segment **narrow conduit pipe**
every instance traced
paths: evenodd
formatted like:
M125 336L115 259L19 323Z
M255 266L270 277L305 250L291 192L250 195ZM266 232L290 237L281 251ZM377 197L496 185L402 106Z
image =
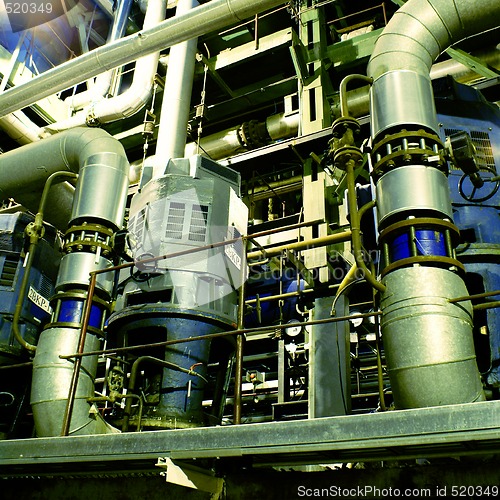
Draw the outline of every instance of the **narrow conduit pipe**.
M253 149L246 142L242 131L246 126L246 122L231 128L201 138L199 146L200 154L205 154L214 160L218 160ZM257 123L257 128L264 130L270 138L269 142L296 136L299 128L299 112L289 114L287 113L280 113L270 116L263 122ZM198 146L197 142L190 142L186 145L185 152L185 156L188 157L198 153Z
M100 231L99 237L122 227L127 198L129 165L122 145L104 130L81 128L67 131L43 140L0 155L0 194L11 196L28 186L41 187L52 173L60 170L79 173L70 220L70 232L72 228L78 229L78 235L89 225L93 234ZM52 321L41 334L34 359L31 400L37 436L58 436L61 431L73 370L73 362L59 357L77 350L80 328L73 323L79 323L78 297L87 292L90 272L113 266L112 258L100 252L101 246L83 242L82 249L69 252L65 249L55 287L56 293L51 302L59 300L54 310L65 308L66 319L54 316ZM87 399L94 396L94 380L97 367L97 356L90 356L83 361L72 414L70 434L90 434L116 432L89 406ZM103 272L95 287L102 303L109 302L114 278ZM83 353L100 347L101 338L96 334L95 330L87 335ZM99 322L103 323L106 315L103 311Z
M168 65L165 81L165 88L161 107L160 118L153 170L153 178L161 177L170 158L183 158L186 144L191 97L196 59L197 43L197 37L184 42L174 45L170 50ZM197 0L179 0L176 11L176 18L190 11L198 4Z
M12 321L12 329L15 338L20 345L33 354L36 350L36 345L32 345L23 338L19 323L24 302L32 265L35 257L37 246L45 231L43 226L44 220L44 211L50 189L54 180L58 177L70 177L75 178L78 176L72 172L55 172L49 176L45 185L42 195L39 208L35 218L34 223L29 224L25 230L25 235L28 236L30 241L27 258L24 264L24 272L16 304Z
M88 108L68 119L46 126L45 130L51 133L59 132L70 128L111 122L132 116L143 108L150 99L158 64L159 52L154 52L137 60L131 86L123 93L109 99L103 99L91 104ZM144 29L152 28L165 19L166 0L149 0L144 22Z
M382 282L388 287L381 295L382 320L381 325L391 385L397 409L454 404L483 400L484 396L475 357L472 335L472 308L469 301L458 307L450 307L449 297L468 293L461 277L445 267L434 267L423 264L417 267L400 267L387 273ZM439 141L437 119L429 70L437 56L450 46L465 38L497 26L500 15L500 2L496 0L483 0L479 9L477 2L470 0L410 0L397 11L378 39L368 65L367 74L374 79L370 99L371 133L375 148L379 139L390 140L403 130L411 130L423 137L435 137ZM413 165L404 165L385 162L386 170L376 182L377 200L382 196L390 200L391 213L381 213L385 207L378 206L379 225L414 216L423 210L431 210L442 219L449 219L452 212L446 178L438 169L414 159ZM435 193L427 200L423 200L423 193Z
M221 0L212 0L179 17L166 20L157 25L93 50L43 73L29 81L6 91L0 95L0 117L30 105L43 98L73 86L106 71L128 63L153 52L165 49L179 43L245 20L265 10L273 8L284 3L283 0Z

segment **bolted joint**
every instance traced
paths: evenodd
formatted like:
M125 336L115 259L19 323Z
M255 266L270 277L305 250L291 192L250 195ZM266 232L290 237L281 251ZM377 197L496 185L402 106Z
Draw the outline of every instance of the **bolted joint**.
M342 170L346 170L348 165L351 164L355 168L362 165L364 161L364 157L360 149L354 146L344 146L339 148L334 152L333 157L334 166Z
M44 236L45 232L45 228L36 218L35 221L28 224L25 229L25 235L30 239L30 243L36 243Z
M351 138L353 142L350 144L354 144L354 138L354 137L360 135L361 127L359 123L355 118L344 116L336 119L332 125L332 135L336 138L341 138L347 135Z

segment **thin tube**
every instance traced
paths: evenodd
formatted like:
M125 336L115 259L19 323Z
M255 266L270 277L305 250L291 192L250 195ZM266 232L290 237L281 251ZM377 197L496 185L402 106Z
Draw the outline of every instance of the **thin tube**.
M173 363L150 356L141 356L134 361L131 369L128 389L132 394L129 394L132 396L135 389L139 365L145 361L151 362L165 367L191 375L196 376L208 383L207 379L197 372L191 369L187 369ZM129 420L131 408L131 401L127 400L124 411L124 415L122 425L122 431L127 433L129 425Z
M288 328L288 324L274 325L271 327L264 327L246 328L198 336L189 337L185 338L148 344L102 350L89 351L84 353L74 353L67 355L60 355L59 358L64 359L70 359L78 357L83 357L95 355L101 355L114 354L132 351L146 347L161 347L188 342L238 335L243 334L248 334L248 336L257 335L277 330L282 330ZM294 323L294 326L303 327L314 325L327 324L327 323L360 319L375 316L379 316L383 313L380 311L373 311L366 313L361 313L352 315L333 317L305 322L300 322Z
M74 365L67 403L64 416L61 434L63 436L69 435L71 417L75 399L79 374L82 362L82 358L81 356L75 359ZM91 274L89 287L82 322L78 345L78 352L83 353L84 351L87 329L90 318L94 291L96 286L97 276L96 274Z
M500 290L496 290L496 291L485 292L483 293L465 296L449 299L450 304L451 303L455 303L465 301L473 300L477 299L486 298L491 296L500 295Z
M347 230L342 232L326 236L289 244L251 252L248 253L248 260L260 257L269 257L279 255L284 251L289 250L289 251L296 250L305 250L338 243L349 241L352 235L352 231Z
M243 358L245 338L243 333L237 336L236 341L234 391L234 410L233 423L237 425L241 424L242 408L242 386L243 364ZM237 321L237 329L242 330L244 326L245 306L245 297L246 289L245 285L246 257L247 253L245 247L242 254L241 271L241 283L239 291L239 303Z
M367 268L363 258L361 235L360 222L357 204L355 183L354 174L354 160L349 160L346 165L347 181L347 192L350 221L352 240L352 251L358 268L363 271L365 279L372 287L383 293L386 289L385 285L378 281ZM370 206L373 202L369 202Z
M370 84L370 86L373 82L373 78L364 76L364 75L353 74L349 75L342 79L340 86L340 99L341 109L340 107L342 117L347 117L351 115L349 115L348 104L347 85L352 81L356 80L360 80Z
M71 172L60 171L62 172L56 172L50 175L45 184L40 202L39 209L35 217L35 221L29 232L30 239L30 243L28 251L28 257L24 266L24 272L19 291L12 321L12 329L15 338L20 345L27 350L33 353L36 351L36 346L29 343L22 336L19 326L19 322L25 297L27 287L30 273L39 239L43 236L44 231L43 224L43 214L50 189L54 180L58 177L63 177L77 178L78 176Z

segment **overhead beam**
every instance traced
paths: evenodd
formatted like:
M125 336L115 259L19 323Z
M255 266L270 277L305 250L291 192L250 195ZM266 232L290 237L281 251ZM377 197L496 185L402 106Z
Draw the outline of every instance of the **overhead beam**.
M446 50L446 53L456 61L468 67L475 72L480 75L486 78L495 78L500 76L500 72L482 61L478 58L471 55L460 49L456 49L451 47Z

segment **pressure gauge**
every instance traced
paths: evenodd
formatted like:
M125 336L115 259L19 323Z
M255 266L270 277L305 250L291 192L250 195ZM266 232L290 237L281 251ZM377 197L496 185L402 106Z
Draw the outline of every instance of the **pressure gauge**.
M286 324L290 325L285 329L285 333L290 337L294 337L300 334L302 330L302 326L300 325L298 320L294 319L292 319Z

